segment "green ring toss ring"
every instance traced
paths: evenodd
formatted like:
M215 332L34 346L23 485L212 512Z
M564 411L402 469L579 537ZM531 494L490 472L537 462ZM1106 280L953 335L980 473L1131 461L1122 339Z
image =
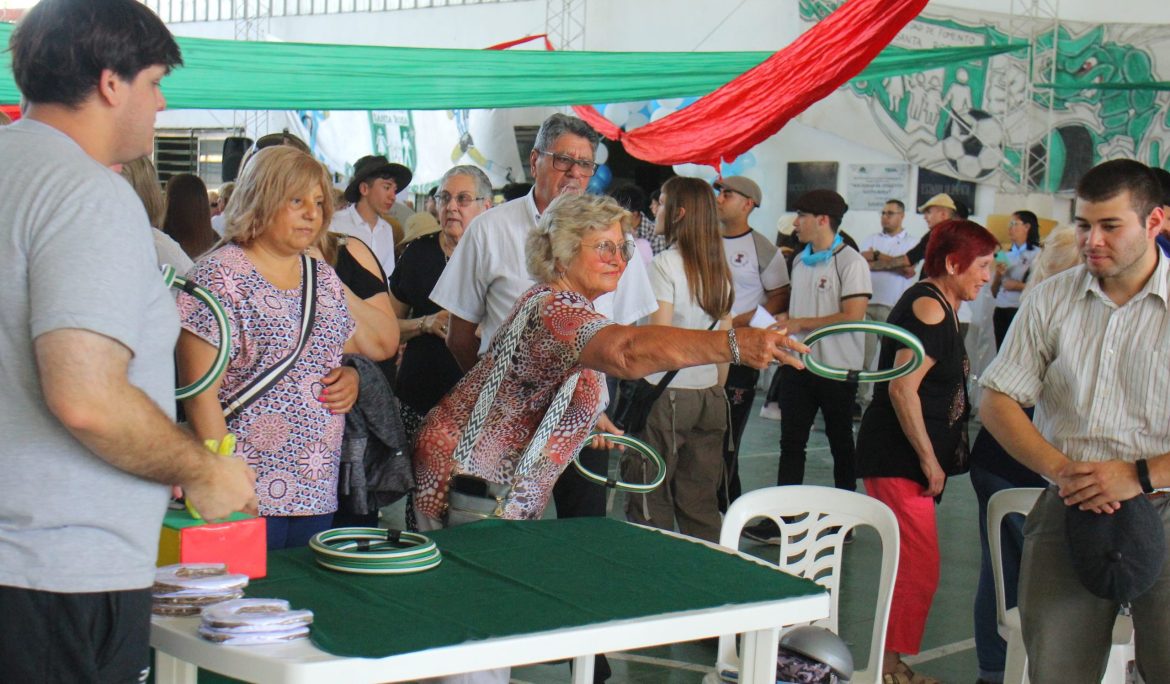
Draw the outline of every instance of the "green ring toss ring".
M320 566L342 572L361 574L403 574L419 572L432 569L441 563L441 554L435 543L424 535L411 532L369 527L345 527L327 530L314 535L309 542L309 546Z
M222 306L211 293L204 288L176 274L175 269L169 265L163 265L162 272L165 286L186 292L207 305L211 311L219 329L219 343L216 356L209 370L201 377L191 384L176 389L176 400L184 400L197 395L209 388L224 372L228 363L230 354L230 323Z
M600 436L611 442L624 446L640 454L655 465L657 469L656 475L651 482L643 484L628 483L603 476L587 469L579 461L580 451L572 463L584 478L596 484L628 492L645 494L652 491L662 484L665 478L666 466L663 458L654 448L641 440L625 435L615 435L608 433L592 433L589 437Z
M874 321L852 321L827 325L815 330L805 338L804 343L809 346L832 335L858 332L877 335L891 338L901 343L913 352L914 356L909 362L900 366L888 369L873 371L861 371L836 368L819 362L807 353L800 355L807 369L818 376L832 380L875 383L889 381L903 376L912 372L920 367L925 357L925 352L921 342L915 335L900 327L889 323Z

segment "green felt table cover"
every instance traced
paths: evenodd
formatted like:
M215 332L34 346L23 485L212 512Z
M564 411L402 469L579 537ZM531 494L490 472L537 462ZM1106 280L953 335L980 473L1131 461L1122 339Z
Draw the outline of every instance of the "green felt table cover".
M248 585L246 596L284 598L295 608L309 608L316 614L310 635L316 647L338 656L382 657L485 639L668 613L766 601L821 593L825 590L816 584L683 539L604 518L533 521L487 521L430 533L444 557L436 569L415 574L370 576L343 573L320 568L307 548L269 552L267 577Z

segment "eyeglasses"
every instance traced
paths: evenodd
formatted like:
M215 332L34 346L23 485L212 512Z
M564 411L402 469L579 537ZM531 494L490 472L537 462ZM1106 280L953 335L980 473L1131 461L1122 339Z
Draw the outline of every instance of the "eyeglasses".
M593 245L581 245L582 248L589 248L595 250L600 259L608 261L613 259L615 255L620 254L623 261L628 263L633 257L636 250L636 246L633 240L626 240L621 243L620 246L608 240L604 240Z
M435 199L439 207L445 207L453 198L459 207L465 208L471 205L475 202L485 199L483 196L473 196L472 194L464 192L454 196L447 192L441 192L436 195Z
M575 164L584 175L591 176L595 173L598 164L592 160L580 159L576 159L567 155L538 150L539 154L551 157L553 168L559 171L568 172Z
M902 211L882 211L881 214L883 216L894 216L899 215L905 213Z

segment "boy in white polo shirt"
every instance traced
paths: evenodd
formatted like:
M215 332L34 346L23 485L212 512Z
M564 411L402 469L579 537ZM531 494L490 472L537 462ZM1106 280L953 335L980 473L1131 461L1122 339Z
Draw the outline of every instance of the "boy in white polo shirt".
M794 258L788 319L778 316L778 321L787 322L789 334L802 335L829 324L863 320L872 291L869 268L864 258L854 249L844 244L838 230L848 206L840 195L830 190L812 190L797 199L796 235L806 247ZM777 485L802 484L804 475L805 451L812 426L818 411L822 413L834 463L834 486L851 491L856 489L854 442L851 413L858 383L827 380L810 372L785 366L780 369L781 449ZM861 370L864 360L864 338L859 332L827 337L814 346L811 353L820 363L839 368ZM771 519L744 528L744 535L757 541L774 544L780 543L778 526Z

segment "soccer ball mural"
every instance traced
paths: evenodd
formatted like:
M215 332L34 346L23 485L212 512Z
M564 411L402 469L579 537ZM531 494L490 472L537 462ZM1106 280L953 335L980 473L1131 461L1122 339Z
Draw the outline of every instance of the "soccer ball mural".
M942 151L950 167L961 177L974 180L985 178L994 172L999 166L1002 158L1003 129L999 122L988 113L978 109L970 109L961 113L953 113L947 125L946 136L942 142Z

